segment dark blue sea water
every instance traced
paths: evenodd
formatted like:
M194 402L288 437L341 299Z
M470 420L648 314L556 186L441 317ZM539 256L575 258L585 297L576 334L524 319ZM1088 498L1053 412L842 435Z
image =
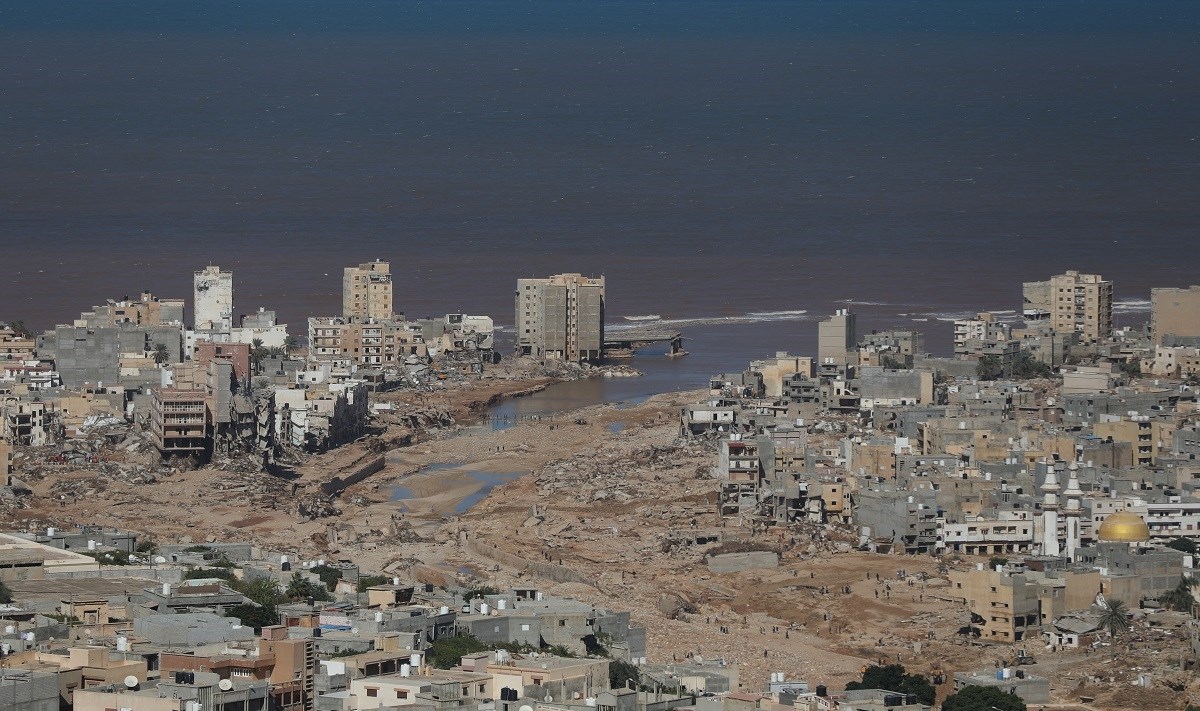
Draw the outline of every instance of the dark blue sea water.
M777 349L810 350L816 323L768 312L807 310L812 319L856 299L863 328L903 325L926 329L935 347L949 340L943 317L982 308L1019 309L1020 282L1075 268L1111 277L1133 320L1152 286L1194 283L1200 262L1200 3L1189 1L742 0L737 2L576 0L391 2L68 0L0 4L0 317L47 327L94 303L150 288L161 295L190 297L190 272L212 262L235 271L235 309L275 308L287 322L339 310L340 267L376 257L392 261L398 308L413 317L466 309L509 323L515 278L569 270L607 275L610 318L651 313L685 321L696 371L734 368Z

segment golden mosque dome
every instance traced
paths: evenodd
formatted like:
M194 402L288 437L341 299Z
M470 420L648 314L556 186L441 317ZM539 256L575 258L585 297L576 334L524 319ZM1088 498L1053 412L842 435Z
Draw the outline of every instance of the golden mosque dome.
M1098 533L1099 540L1109 542L1143 542L1150 540L1150 532L1147 524L1141 517L1129 511L1120 511L1107 516L1101 524Z

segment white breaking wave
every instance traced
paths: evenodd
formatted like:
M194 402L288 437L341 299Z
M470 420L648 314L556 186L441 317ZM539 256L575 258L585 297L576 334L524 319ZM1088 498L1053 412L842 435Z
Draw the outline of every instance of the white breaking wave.
M744 324L771 322L794 321L810 320L806 310L789 310L787 311L749 312L740 316L707 316L687 318L664 318L651 321L610 323L605 325L606 331L613 332L633 330L641 328L666 326L677 327L705 325Z
M1140 299L1127 299L1113 302L1113 309L1114 313L1130 313L1147 312L1151 310L1151 301Z
M651 314L649 315L629 315L621 317L624 319L631 322L647 322L660 321L662 317L657 314Z
M886 302L871 301L848 299L837 300L837 303L842 303L850 305L871 306L890 306L895 304L886 303Z
M788 311L748 312L745 316L769 319L775 318L776 319L804 315L808 313L806 310L790 310Z

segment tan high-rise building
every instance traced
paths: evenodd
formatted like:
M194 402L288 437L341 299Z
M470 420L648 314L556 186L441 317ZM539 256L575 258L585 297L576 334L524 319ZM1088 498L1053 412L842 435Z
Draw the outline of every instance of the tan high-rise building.
M604 277L592 278L572 273L556 275L545 279L519 279L515 299L516 346L519 354L533 356L543 360L562 360L576 362L600 360L603 352L605 283Z
M1178 339L1200 339L1200 286L1193 285L1186 289L1178 288L1156 288L1151 290L1151 325L1154 345L1165 345L1165 339L1172 336Z
M1082 274L1076 271L1068 271L1061 275L1054 276L1045 282L1028 282L1023 284L1024 302L1023 307L1028 321L1048 319L1051 330L1061 333L1078 332L1084 340L1100 340L1110 336L1112 329L1112 310L1113 288L1112 282L1104 280L1100 275Z
M856 336L856 316L847 309L839 309L831 317L820 322L818 328L818 364L823 365L844 365L849 362L851 350L857 359Z
M393 318L393 286L389 263L377 260L352 267L345 267L343 281L343 303L342 316L347 317L355 316L364 319L384 320Z

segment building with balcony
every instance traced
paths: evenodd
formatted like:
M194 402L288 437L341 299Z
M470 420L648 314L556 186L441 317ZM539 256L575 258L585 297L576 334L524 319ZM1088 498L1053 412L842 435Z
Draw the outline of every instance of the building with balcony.
M1063 333L1076 332L1085 340L1093 341L1107 338L1112 332L1112 311L1113 283L1093 274L1082 274L1077 271L1068 271L1063 274L1054 276L1045 282L1029 282L1024 284L1024 312L1028 321L1048 321L1052 330Z
M393 282L389 263L378 260L345 268L343 278L343 301L342 316L364 319L389 320L393 318Z
M169 388L156 388L152 390L151 409L151 432L156 446L163 457L202 455L208 450L208 417L205 392L198 390L184 390Z

